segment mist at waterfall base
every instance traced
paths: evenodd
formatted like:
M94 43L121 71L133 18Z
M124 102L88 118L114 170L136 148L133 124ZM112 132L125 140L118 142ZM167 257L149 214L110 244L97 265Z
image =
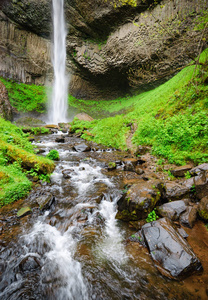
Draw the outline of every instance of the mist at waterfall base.
M67 109L68 105L67 105L69 77L66 73L66 37L67 33L65 24L64 13L64 0L52 0L53 10L53 47L52 56L53 54L52 60L54 72L54 79L51 99L50 100L50 104L48 112L48 123L58 124L60 122L67 122Z

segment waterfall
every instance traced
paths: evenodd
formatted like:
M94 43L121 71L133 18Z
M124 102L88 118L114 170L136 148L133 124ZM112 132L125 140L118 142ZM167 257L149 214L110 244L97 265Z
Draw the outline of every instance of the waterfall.
M64 0L53 0L53 56L52 60L54 72L54 80L52 94L51 105L49 109L49 122L54 124L58 124L58 122L67 122L67 114L68 82L68 78L66 75L66 34L67 34L65 25L64 12Z

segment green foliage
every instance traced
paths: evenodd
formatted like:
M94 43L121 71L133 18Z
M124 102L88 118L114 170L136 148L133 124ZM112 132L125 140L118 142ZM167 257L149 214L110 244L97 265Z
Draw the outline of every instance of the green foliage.
M43 127L23 127L22 129L25 131L27 131L34 135L48 134L50 133L50 129Z
M0 206L6 205L27 195L27 194L31 189L32 184L27 178L25 174L23 174L20 166L16 161L12 164L7 166L0 166Z
M125 114L85 123L77 120L73 126L73 130L84 132L82 137L111 147L126 149L126 135L129 130L125 125L130 122L138 124L138 128L133 137L132 142L136 145L147 145L152 146L152 153L158 156L160 159L167 158L170 163L175 163L179 165L186 164L188 160L197 163L208 162L208 88L207 84L208 64L208 49L201 54L198 66L192 65L185 68L166 83L153 90L134 96L107 102L108 101L100 101L96 103L93 101L85 101L81 100L77 102L80 106L84 107L85 111L94 109L100 111L104 110L109 116L109 112L120 112L125 109ZM90 132L85 132L86 128Z
M191 177L191 175L189 171L188 170L185 174L185 178L188 179L192 178Z
M35 110L41 113L45 112L46 106L47 97L45 87L41 86L22 84L24 83L18 83L14 81L10 80L6 80L2 78L0 78L1 82L2 81L6 88L8 92L9 100L12 106L16 108L18 111L23 112L31 111Z
M159 218L156 214L155 209L153 210L149 213L147 219L146 217L146 222L150 222L155 221Z
M123 149L127 149L126 142L126 135L129 130L129 127L125 127L128 122L124 117L123 115L118 115L113 118L108 118L91 122L91 132L90 130L91 136L86 133L83 134L82 137L83 138L111 147Z
M53 149L54 150L50 150L50 152L45 156L48 158L52 160L59 160L59 152L57 150Z
M38 156L34 154L34 150L32 144L28 140L27 135L19 128L9 122L4 120L0 117L0 206L10 203L18 199L23 197L30 191L32 183L28 179L26 175L36 176L42 180L49 180L49 174L53 171L54 167L54 163L50 160L44 157ZM24 168L25 172L22 172Z

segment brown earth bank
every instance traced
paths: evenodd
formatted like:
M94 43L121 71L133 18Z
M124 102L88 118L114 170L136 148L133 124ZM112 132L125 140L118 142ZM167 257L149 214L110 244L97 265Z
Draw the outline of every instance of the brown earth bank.
M65 12L68 30L67 41L67 64L72 74L70 90L73 96L84 99L113 99L133 89L140 91L154 87L168 79L199 54L200 50L207 47L208 26L201 30L200 25L208 7L207 1L197 0L191 0L173 1L167 0L155 2L150 0L146 1L138 0L135 8L129 5L121 5L121 1L83 0L65 1ZM51 0L15 1L5 0L1 6L0 23L0 55L1 59L0 74L23 82L42 84L46 83L46 76L52 81L52 70L50 60L51 12Z

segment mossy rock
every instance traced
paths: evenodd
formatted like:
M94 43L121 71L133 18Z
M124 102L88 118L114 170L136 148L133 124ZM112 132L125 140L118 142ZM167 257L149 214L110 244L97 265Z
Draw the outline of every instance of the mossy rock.
M30 207L26 206L27 207L22 207L17 213L17 217L19 217L20 218L32 213L32 211Z
M199 215L204 221L208 221L208 196L207 196L203 198L202 198L199 204L198 215L199 213Z
M147 181L141 180L136 184L132 185L128 192L121 197L118 202L118 212L115 218L121 219L125 221L134 221L138 220L145 219L148 215L154 208L160 199L161 195L160 188L161 190L161 183L158 181Z

